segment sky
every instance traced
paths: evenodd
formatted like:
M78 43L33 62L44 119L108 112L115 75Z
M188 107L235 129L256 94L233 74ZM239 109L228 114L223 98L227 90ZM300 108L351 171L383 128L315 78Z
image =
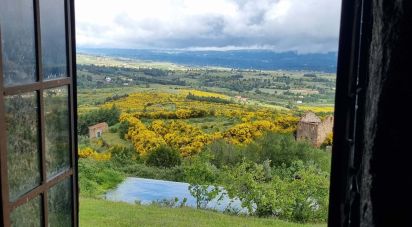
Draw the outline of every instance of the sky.
M341 0L76 0L76 23L77 43L78 47L107 48L154 49L192 50L218 50L216 51L247 49L259 49L272 50L277 52L292 51L303 53L321 53L337 51L339 31Z

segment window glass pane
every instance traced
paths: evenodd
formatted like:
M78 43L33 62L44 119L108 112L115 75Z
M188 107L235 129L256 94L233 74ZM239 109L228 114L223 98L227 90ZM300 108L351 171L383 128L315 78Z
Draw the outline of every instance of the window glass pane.
M65 13L64 0L40 0L40 15L41 35L42 55L42 59L44 79L54 79L67 76L66 42L65 21Z
M42 208L41 197L39 196L22 205L13 210L10 216L11 222L11 226L20 227L33 227L42 226L42 211L41 206Z
M35 92L18 95L5 97L6 120L7 132L8 162L8 173L10 200L13 201L40 184L40 161L38 125L38 106L37 93Z
M2 54L3 60L3 67L4 85L14 85L30 83L36 81L36 69L34 25L33 0L0 0L0 18Z
M69 126L68 91L67 87L60 87L58 88L50 89L44 91L44 103L45 123L46 157L47 177L49 178L69 168L70 166L70 149L69 142L70 138L69 133Z
M59 183L49 190L48 195L48 221L50 226L60 226L58 227L72 226L72 194L71 196L72 189L71 178L67 178L67 179Z

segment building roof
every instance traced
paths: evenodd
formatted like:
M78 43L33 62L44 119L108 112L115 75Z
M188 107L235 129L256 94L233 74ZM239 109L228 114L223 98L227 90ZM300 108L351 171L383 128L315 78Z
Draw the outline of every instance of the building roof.
M105 122L101 122L103 123L99 123L95 125L90 126L87 128L92 129L104 127L108 127L108 124Z
M318 116L317 117L315 113L311 112L307 112L300 120L300 122L309 123L321 123L321 119Z

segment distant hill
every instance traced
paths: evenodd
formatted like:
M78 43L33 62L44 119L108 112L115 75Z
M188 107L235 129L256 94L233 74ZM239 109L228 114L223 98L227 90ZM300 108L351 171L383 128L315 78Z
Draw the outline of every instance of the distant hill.
M116 49L100 49L80 48L76 51L80 53L116 57L174 63L189 66L213 66L240 69L273 70L322 71L321 72L335 73L337 64L337 52L313 54L298 54L294 52L287 52L279 53L271 51L261 50L247 50L225 51L179 51L157 50Z

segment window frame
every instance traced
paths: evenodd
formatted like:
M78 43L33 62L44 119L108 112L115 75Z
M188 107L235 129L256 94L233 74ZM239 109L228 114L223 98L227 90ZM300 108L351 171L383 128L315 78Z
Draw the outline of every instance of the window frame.
M348 226L360 224L359 210L355 207L359 207L360 197L360 184L362 148L362 137L365 102L365 98L366 86L368 78L368 61L369 49L368 45L371 39L371 0L342 0L341 21L340 28L338 61L336 87L334 120L332 158L331 168L328 221L328 226Z
M66 77L50 80L44 80L42 61L42 56L40 22L40 0L33 0L34 20L33 24L34 28L36 59L36 81L28 84L5 86L3 83L3 72L2 45L0 45L0 121L1 125L0 130L0 166L1 198L0 219L2 226L11 226L10 213L19 206L24 204L40 195L42 202L42 220L43 226L48 226L48 192L50 188L67 179L71 179L72 217L72 223L75 227L79 225L78 220L78 203L77 142L77 101L76 78L76 58L74 4L74 0L64 0L64 12L66 44L66 53L67 73ZM38 117L39 123L39 143L41 179L40 185L25 194L14 201L10 203L9 194L9 190L7 160L7 133L5 125L5 97L30 92L37 91L37 103L40 108ZM44 101L43 90L61 87L66 85L68 89L68 103L70 127L69 132L70 162L69 169L64 171L47 180L45 146L45 126ZM2 35L0 26L0 41Z
M10 226L10 213L16 207L39 195L43 195L43 223L46 227L48 223L47 214L47 193L48 189L65 179L72 177L72 204L73 208L72 217L74 226L78 226L78 202L77 141L77 112L76 67L75 22L74 0L65 0L65 11L68 73L67 77L48 81L43 81L41 58L41 45L39 0L33 0L35 12L35 27L36 63L38 81L28 85L19 85L5 88L3 84L2 45L0 45L0 169L1 194L0 221L4 226ZM329 215L328 222L329 226L345 226L356 217L349 216L357 211L350 211L351 204L356 203L357 193L356 188L359 153L355 153L355 148L361 145L355 135L362 127L356 127L357 117L362 115L363 103L359 103L359 99L364 93L363 84L366 79L364 73L367 63L362 61L368 50L361 45L370 38L367 23L370 1L364 0L351 1L347 0L342 0L342 4L338 61L334 122L334 140L333 144ZM5 116L4 97L9 95L25 93L32 91L38 91L40 111L41 159L41 185L30 191L14 202L9 202L9 196L7 174L7 150L6 131L4 125ZM48 181L45 170L44 117L43 109L44 103L42 93L44 89L59 87L64 85L69 87L70 133L71 161L70 169ZM0 41L1 39L1 26L0 28ZM361 25L366 23L366 27Z

